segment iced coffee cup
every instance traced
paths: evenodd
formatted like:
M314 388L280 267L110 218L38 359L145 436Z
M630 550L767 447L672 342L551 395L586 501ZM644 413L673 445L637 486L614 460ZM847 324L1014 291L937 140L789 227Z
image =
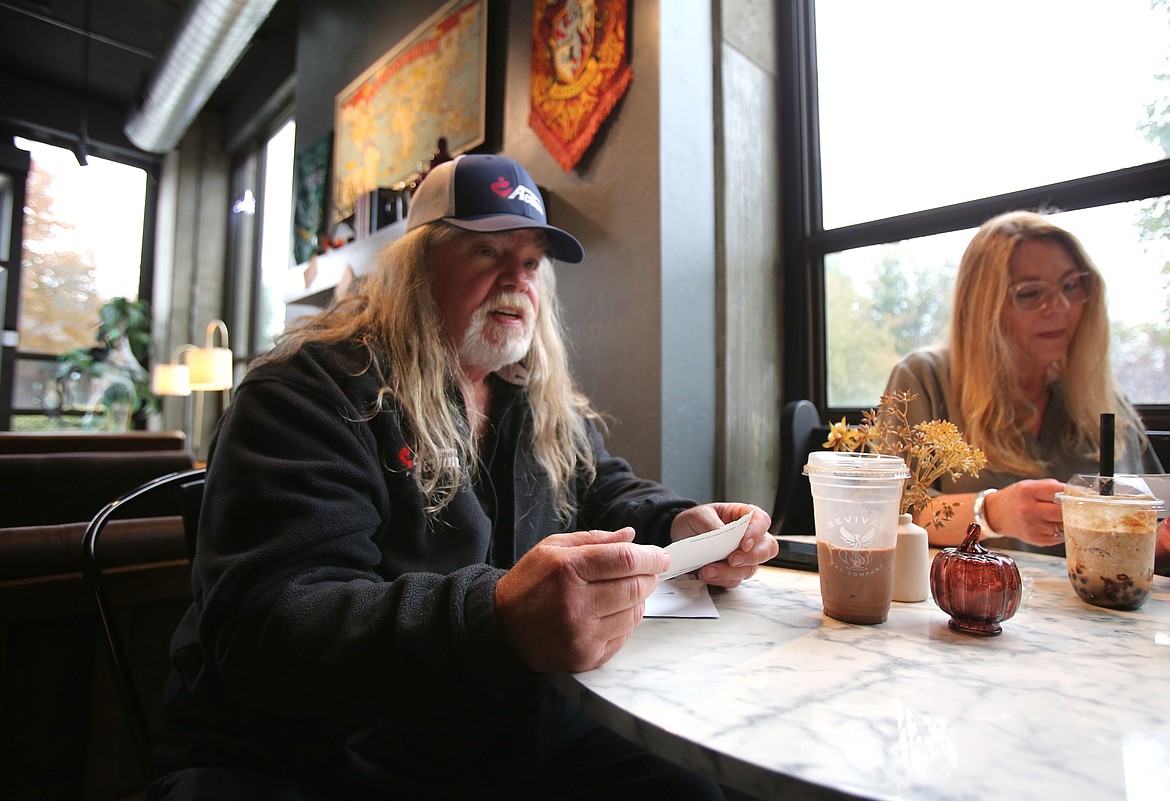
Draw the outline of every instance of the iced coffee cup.
M804 468L812 491L820 584L824 613L830 617L849 623L877 624L886 621L892 598L899 504L904 483L910 474L902 458L876 454L849 452L812 452Z
M1086 603L1107 608L1125 610L1137 609L1146 601L1152 591L1157 518L1157 512L1165 506L1137 476L1120 475L1112 477L1076 475L1066 485L1065 491L1056 495L1056 502L1061 506L1069 581L1077 594Z

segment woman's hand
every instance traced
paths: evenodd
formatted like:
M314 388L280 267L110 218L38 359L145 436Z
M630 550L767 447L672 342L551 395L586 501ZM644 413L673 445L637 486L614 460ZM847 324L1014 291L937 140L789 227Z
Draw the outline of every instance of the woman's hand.
M1155 557L1155 572L1159 575L1170 576L1170 516L1160 522L1156 530Z
M987 496L984 502L984 515L990 527L999 535L1016 538L1037 546L1051 546L1064 542L1061 508L1055 501L1055 494L1064 490L1064 483L1054 479L1021 480Z

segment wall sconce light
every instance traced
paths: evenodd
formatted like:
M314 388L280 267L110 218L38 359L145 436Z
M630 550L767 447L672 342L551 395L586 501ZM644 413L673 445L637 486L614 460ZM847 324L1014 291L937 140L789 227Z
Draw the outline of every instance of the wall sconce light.
M233 355L228 343L228 331L226 325L222 320L214 319L207 325L205 347L194 349L188 353L186 362L189 370L189 382L191 391L219 391L231 389L234 383L233 368ZM216 330L221 334L222 346L214 346Z
M187 396L191 395L190 375L189 366L182 361L182 357L185 352L197 350L193 345L186 344L174 349L170 363L154 365L152 372L152 390L155 394L163 396Z

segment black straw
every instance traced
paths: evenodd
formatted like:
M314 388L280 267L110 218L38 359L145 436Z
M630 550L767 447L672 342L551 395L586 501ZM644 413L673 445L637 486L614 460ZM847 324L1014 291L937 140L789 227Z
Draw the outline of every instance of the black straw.
M1114 414L1104 413L1100 415L1100 454L1099 473L1101 478L1100 487L1100 496L1111 496L1114 492L1114 481L1112 480L1114 473L1115 419Z

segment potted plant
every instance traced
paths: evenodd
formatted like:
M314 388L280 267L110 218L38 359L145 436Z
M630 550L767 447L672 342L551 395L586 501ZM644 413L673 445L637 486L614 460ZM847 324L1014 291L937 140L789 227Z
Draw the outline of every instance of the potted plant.
M935 481L944 476L957 478L967 472L976 477L987 462L982 451L966 443L961 432L949 420L933 420L911 425L907 417L909 403L917 397L914 393L898 391L882 395L879 406L864 413L862 424L851 428L844 418L838 423L831 423L829 437L825 447L840 451L866 451L902 457L911 471L911 477L904 488L899 510L901 514L914 514L929 507L933 514L928 524L941 528L954 514L950 504L940 501L937 509L931 488Z
M977 476L986 463L985 453L967 443L956 426L948 420L933 420L911 425L908 416L909 403L917 397L912 393L899 391L882 395L878 408L865 412L860 426L851 428L845 419L830 425L830 434L825 446L835 450L876 452L903 458L912 475L904 486L899 509L898 534L894 575L894 600L905 602L924 601L928 595L930 562L927 530L914 523L913 515L927 508L932 512L927 524L939 528L954 517L954 510L949 503L940 500L937 508L931 488L936 481L945 476L957 478L965 473Z
M64 399L77 393L70 392L71 387L78 386L82 391L86 410L81 422L82 428L129 429L132 419L143 419L158 409L158 398L151 390L149 373L142 364L149 360L151 349L151 321L149 303L144 300L133 300L123 297L116 297L101 305L94 347L76 348L60 355L52 379L56 383L59 407L64 406Z

